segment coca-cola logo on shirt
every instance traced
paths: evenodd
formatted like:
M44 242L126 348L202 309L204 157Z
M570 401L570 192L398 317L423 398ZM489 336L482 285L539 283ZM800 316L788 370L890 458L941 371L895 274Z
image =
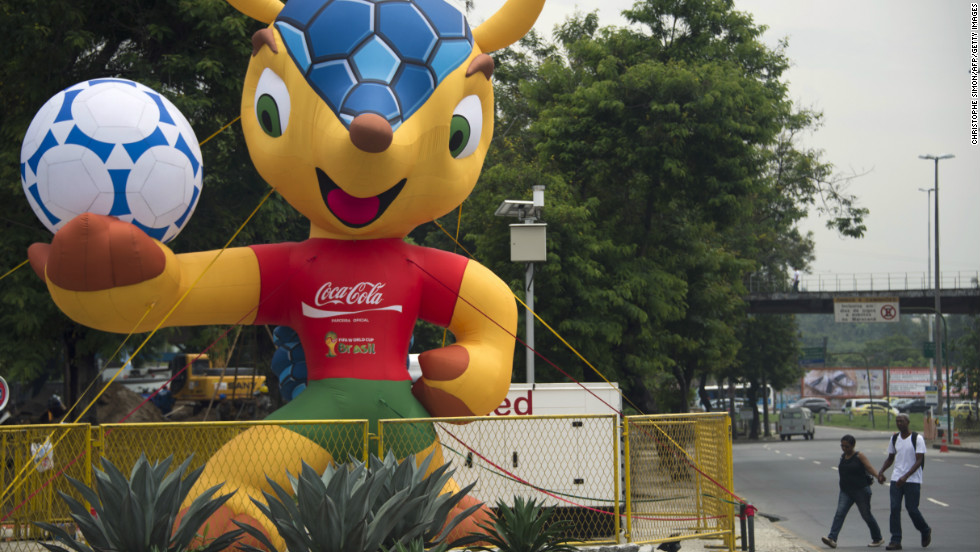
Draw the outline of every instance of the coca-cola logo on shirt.
M327 282L320 287L313 301L318 307L330 304L365 305L378 305L382 302L384 283L363 282L350 286L336 286L331 282Z
M347 286L335 285L331 282L324 283L317 291L313 300L313 305L302 303L302 311L305 316L312 318L333 318L341 316L346 316L373 311L389 311L402 312L402 305L393 305L381 306L384 300L383 290L386 284L362 281L356 284ZM330 309L323 309L327 305Z

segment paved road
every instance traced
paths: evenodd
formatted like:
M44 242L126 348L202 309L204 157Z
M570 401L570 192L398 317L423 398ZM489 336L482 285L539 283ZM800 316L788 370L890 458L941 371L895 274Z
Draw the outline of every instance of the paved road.
M779 525L800 536L803 541L813 543L815 549L823 548L819 538L828 532L837 505L838 477L836 469L840 455L839 438L849 431L857 438L857 449L865 453L877 469L882 464L891 432L851 430L819 426L814 440L770 441L735 444L733 452L736 493L757 506L763 514L780 518ZM980 510L980 455L967 452L941 453L928 449L920 510L933 529L933 543L929 549L939 551L980 550L980 525L977 515ZM863 549L870 540L868 531L856 509L852 507L838 541L840 549ZM872 509L887 542L889 509L887 485L873 487ZM906 549L919 549L919 536L903 509L903 544Z

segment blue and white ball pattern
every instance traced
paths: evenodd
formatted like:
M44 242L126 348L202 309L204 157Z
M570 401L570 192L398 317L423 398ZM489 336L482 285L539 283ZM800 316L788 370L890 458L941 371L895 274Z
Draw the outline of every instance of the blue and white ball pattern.
M45 103L35 116L26 133L22 148L20 166L23 186L29 202L39 219L50 231L55 232L75 216L87 212L112 216L137 226L154 238L166 243L177 236L194 211L203 183L202 158L195 134L187 121L174 105L159 93L141 84L123 79L98 79L80 83L63 90Z
M444 0L290 0L278 14L275 26L284 40L288 52L311 86L333 110L346 126L361 113L374 113L386 118L394 131L422 106L441 82L471 55L473 47L473 37L464 14Z

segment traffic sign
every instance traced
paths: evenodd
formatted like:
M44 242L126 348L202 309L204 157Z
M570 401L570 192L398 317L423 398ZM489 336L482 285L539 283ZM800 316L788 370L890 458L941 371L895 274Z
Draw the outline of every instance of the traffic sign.
M936 350L934 342L923 342L923 357L927 359L934 359ZM942 349L944 357L947 357L947 348L944 343L944 345Z
M800 349L800 353L799 364L804 365L823 364L825 361L825 349L822 345L817 347L804 347Z
M9 391L9 387L1 375L0 377L0 412L4 409L8 402L10 393Z
M899 297L834 297L835 322L898 322L900 318L899 309Z

